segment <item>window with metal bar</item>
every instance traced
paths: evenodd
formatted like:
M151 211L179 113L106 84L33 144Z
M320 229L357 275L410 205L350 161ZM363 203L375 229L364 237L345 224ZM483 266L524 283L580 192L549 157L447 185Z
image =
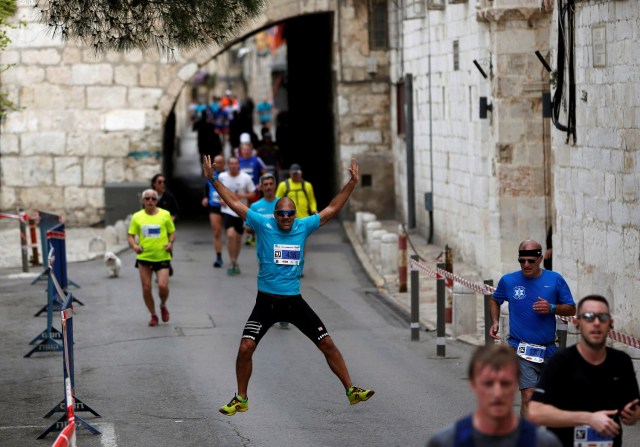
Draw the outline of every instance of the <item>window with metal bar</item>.
M369 20L369 42L370 50L384 50L388 49L388 4L387 0L368 0Z

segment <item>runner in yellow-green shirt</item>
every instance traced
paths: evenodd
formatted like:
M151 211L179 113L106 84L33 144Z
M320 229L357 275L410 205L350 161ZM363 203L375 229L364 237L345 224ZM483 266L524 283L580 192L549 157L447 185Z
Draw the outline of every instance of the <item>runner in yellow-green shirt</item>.
M161 316L163 322L169 322L170 315L166 305L169 295L169 274L171 267L171 252L175 238L175 227L171 214L167 211L157 207L158 196L156 191L152 189L143 191L142 198L143 209L133 215L128 232L128 244L137 254L135 267L139 270L144 302L152 316L148 326L157 326L159 322L152 293L152 276L155 271L159 290Z
M302 179L302 171L299 164L295 163L291 165L289 172L291 178L280 182L276 191L277 198L288 197L296 204L297 213L296 217L301 218L309 216L317 213L317 205L312 184Z

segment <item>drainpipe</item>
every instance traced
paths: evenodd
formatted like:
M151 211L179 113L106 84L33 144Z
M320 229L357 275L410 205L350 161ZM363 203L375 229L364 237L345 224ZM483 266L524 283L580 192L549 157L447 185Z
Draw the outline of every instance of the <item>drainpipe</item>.
M428 212L429 216L429 229L428 244L432 244L434 231L433 228L433 195L434 185L433 162L433 137L432 92L432 81L430 33L430 15L426 13L427 23L428 47L428 85L429 119L429 143L430 165L430 191L425 194L425 208Z
M416 228L415 204L415 173L414 150L413 115L413 93L412 80L413 78L410 72L405 75L404 88L405 106L405 124L406 146L407 180L407 201L408 205L407 214L407 225L410 230Z

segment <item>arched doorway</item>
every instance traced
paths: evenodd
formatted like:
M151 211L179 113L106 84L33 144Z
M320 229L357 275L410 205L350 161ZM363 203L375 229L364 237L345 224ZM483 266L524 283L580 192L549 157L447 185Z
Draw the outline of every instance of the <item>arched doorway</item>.
M274 120L273 134L281 151L285 172L293 162L302 165L305 179L313 184L319 209L327 205L336 192L335 133L334 99L335 91L332 62L333 13L319 13L296 17L283 22L287 47L287 65L279 87L285 90L286 104L279 112L281 120ZM177 139L175 114L184 113L175 104L165 123L163 151L163 171L167 177L170 188L180 202L182 218L202 218L206 210L200 205L205 181L200 177L200 163L192 132L187 128ZM191 89L187 83L184 88ZM171 141L176 142L172 148Z

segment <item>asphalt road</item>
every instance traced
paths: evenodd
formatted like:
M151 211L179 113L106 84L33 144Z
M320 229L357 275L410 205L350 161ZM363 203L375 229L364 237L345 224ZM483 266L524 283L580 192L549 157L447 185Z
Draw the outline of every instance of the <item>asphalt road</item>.
M68 275L82 287L69 289L85 306L76 305L74 318L75 390L77 397L101 415L99 419L87 412L77 414L103 433L95 436L84 430L78 431L78 447L223 446L323 446L346 445L389 446L422 446L435 430L472 410L473 399L465 380L467 360L473 347L448 342L446 359L436 357L435 335L423 332L419 342L411 342L408 323L379 296L360 266L337 222L320 229L308 242L302 294L321 317L347 362L354 384L377 390L373 399L351 407L337 378L332 374L318 349L295 328L284 330L274 326L260 344L254 357L254 373L249 387L250 411L228 418L216 410L231 399L235 391L235 357L243 326L255 302L256 284L255 248L243 247L240 262L242 276L228 277L225 269L212 269L213 256L210 231L206 223L178 222L170 302L171 321L154 328L147 327L148 316L142 298L132 251L122 253L123 270L120 278L109 279L101 261L68 264ZM55 436L35 440L54 420L41 417L64 397L61 353L36 353L30 358L22 358L31 348L28 344L46 325L46 318L33 316L46 302L45 282L30 286L30 280L13 275L17 270L0 270L0 332L3 342L0 346L0 447L50 446Z

